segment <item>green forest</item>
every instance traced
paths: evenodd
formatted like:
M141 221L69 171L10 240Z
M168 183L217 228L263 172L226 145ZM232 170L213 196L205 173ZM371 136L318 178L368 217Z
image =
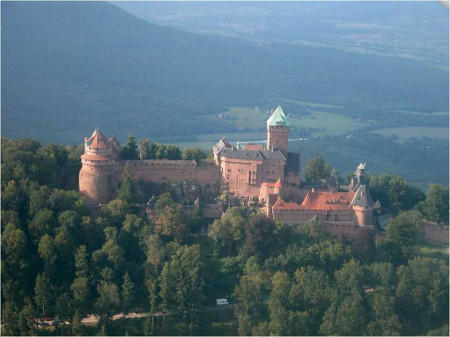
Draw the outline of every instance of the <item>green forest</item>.
M199 214L187 215L171 189L156 196L155 216L150 220L139 206L151 196L134 183L131 171L126 170L117 198L104 207L98 216L91 213L77 189L82 147L49 144L44 146L32 139L11 140L3 138L2 143L1 201L2 251L2 335L448 335L449 306L448 247L426 244L423 239L423 224L425 219L448 225L448 186L432 185L425 194L409 184L404 178L386 174L370 177L372 196L394 215L385 229L386 241L379 241L370 230L357 237L331 238L320 221L312 221L298 227L267 219L255 205L230 208L222 218L207 226ZM332 168L319 156L307 163L307 177L311 180L321 179ZM147 157L169 156L167 149L141 140L148 150ZM196 148L183 152L174 148L170 151L183 158L204 158ZM130 137L123 155L137 157L135 140ZM229 304L218 307L215 299L226 298ZM95 317L95 324L82 323L87 317ZM45 324L45 317L55 317L51 324ZM344 177L352 172L341 172Z

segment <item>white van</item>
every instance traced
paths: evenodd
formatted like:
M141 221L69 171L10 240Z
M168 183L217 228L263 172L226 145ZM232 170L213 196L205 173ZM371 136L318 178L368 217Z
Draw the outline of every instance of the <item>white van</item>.
M223 305L228 305L229 303L227 299L223 298L219 299L216 299L216 302L218 306Z

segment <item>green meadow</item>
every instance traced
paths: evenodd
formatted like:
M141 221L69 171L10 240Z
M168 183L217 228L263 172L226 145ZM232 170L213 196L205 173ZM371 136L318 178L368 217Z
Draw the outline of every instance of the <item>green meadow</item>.
M444 140L449 138L449 127L403 127L401 128L389 128L372 131L374 133L389 137L396 135L398 138L403 139L420 138L425 137L439 139L444 139Z
M318 136L341 135L367 126L372 122L367 120L356 120L340 113L324 111L312 111L309 115L301 117L295 116L291 116L290 120L293 127L300 129L319 129L312 134ZM214 120L218 123L224 123L238 128L260 130L265 127L265 123L269 116L268 113L257 109L242 107L231 107L229 110L219 116L214 116L204 117ZM332 106L315 103L305 102L301 102L301 104L318 106L323 107L336 108L339 106Z

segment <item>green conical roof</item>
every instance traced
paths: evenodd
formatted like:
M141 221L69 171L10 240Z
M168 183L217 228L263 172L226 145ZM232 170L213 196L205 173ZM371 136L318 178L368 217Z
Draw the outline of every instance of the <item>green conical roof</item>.
M290 122L289 121L281 107L282 106L278 106L271 116L267 121L267 125L270 126L291 126Z

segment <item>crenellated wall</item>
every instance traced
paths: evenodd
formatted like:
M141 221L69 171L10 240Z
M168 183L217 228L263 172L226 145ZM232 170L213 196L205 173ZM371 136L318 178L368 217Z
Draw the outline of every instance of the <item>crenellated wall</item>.
M198 165L195 161L183 160L139 160L117 161L107 158L98 158L94 156L87 156L91 159L82 159L82 168L79 175L79 189L90 205L95 205L101 203L106 203L113 199L117 195L118 183L122 177L125 166L128 162L136 181L142 179L156 183L173 182L194 181L200 185L210 185L219 184L220 179L218 167L212 164Z
M214 183L219 180L219 170L217 166L211 165L199 166L195 161L183 160L170 160L164 159L162 160L138 160L120 161L116 162L115 167L119 176L122 176L125 165L128 163L134 175L135 180L143 179L147 181L158 182L162 183L167 182L195 181L202 185Z

